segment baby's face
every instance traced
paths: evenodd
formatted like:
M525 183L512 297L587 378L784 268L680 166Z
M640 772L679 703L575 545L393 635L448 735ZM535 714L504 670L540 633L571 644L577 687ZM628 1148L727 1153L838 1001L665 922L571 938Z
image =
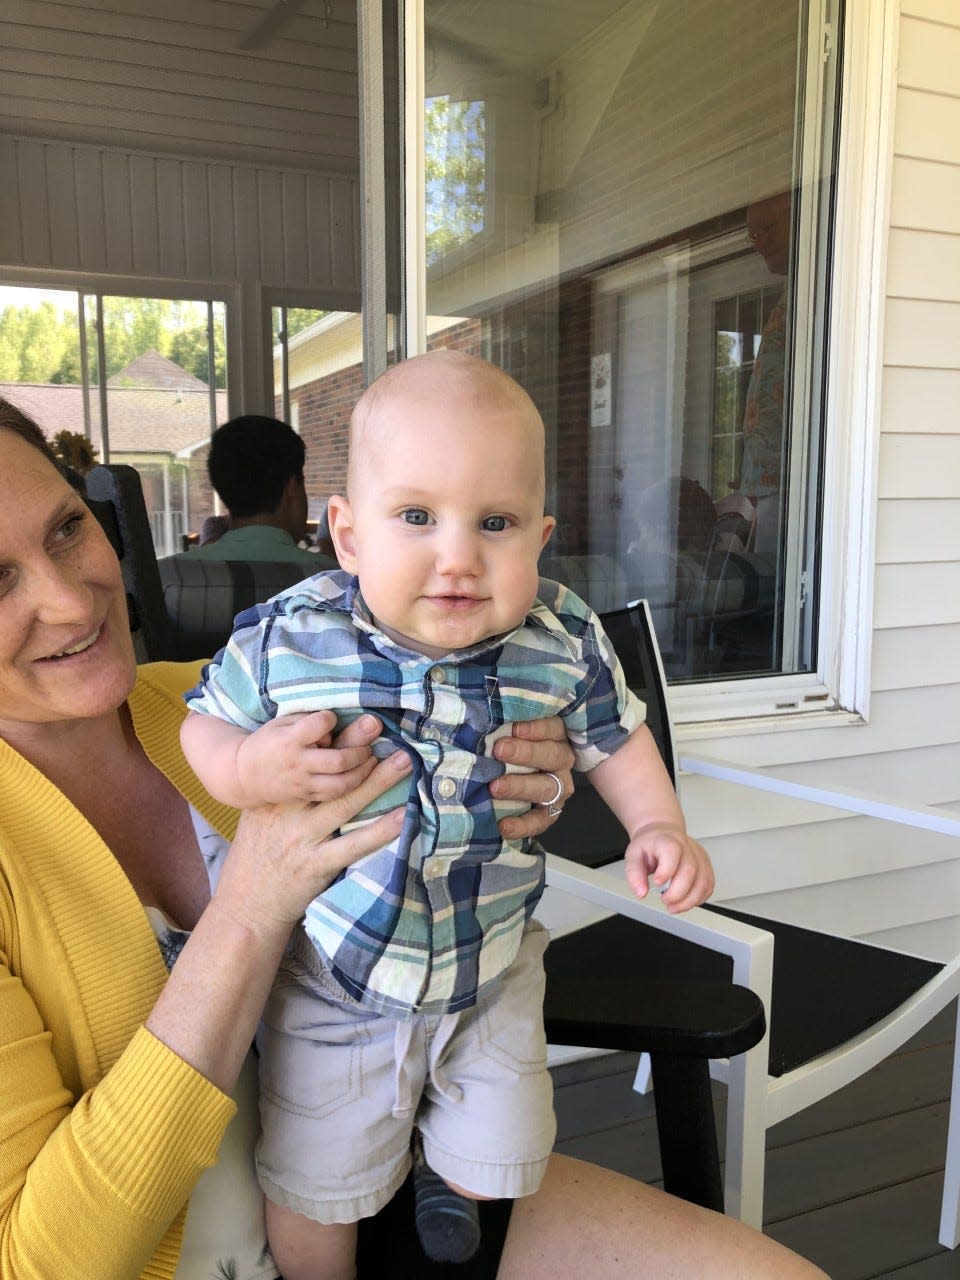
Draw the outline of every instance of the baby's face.
M342 566L358 574L363 597L379 627L395 640L433 658L510 630L521 622L535 598L538 583L537 560L555 522L543 514L542 437L524 412L460 402L456 397L427 397L412 403L401 398L382 404L363 432L351 470L350 500L331 499L331 530Z

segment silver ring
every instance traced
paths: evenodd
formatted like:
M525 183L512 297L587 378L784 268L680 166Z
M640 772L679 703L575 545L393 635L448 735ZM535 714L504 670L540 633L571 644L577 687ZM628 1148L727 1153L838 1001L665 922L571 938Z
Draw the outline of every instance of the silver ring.
M546 770L546 775L554 780L557 789L554 795L546 801L537 803L548 810L549 816L558 816L561 811L558 801L563 797L563 784L557 775Z

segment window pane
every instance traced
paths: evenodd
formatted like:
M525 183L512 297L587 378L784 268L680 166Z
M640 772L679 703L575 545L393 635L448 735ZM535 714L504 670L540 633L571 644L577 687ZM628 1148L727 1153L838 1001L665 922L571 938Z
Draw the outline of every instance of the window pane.
M354 312L275 307L273 311L274 341L274 414L294 427L304 439L306 450L306 487L308 495L308 520L312 525L323 518L330 495L345 491L348 426L352 408L363 389L362 338L361 314ZM388 332L392 332L392 318L388 318Z
M681 0L670 6L612 0L477 6L472 0L425 0L425 193L429 344L462 346L501 364L533 394L547 426L548 507L559 523L542 560L543 572L574 584L600 612L642 595L650 599L670 678L688 680L810 669L815 659L804 623L801 574L813 579L817 513L803 510L801 496L815 492L819 443L818 406L809 399L824 344L823 278L829 256L819 226L830 192L831 157L801 153L812 109L821 113L823 138L832 139L833 60L824 85L819 44L808 58L807 35L824 16L804 0L771 6L748 0L733 23L726 8L701 0Z
M86 336L91 392L91 435L103 459L133 466L140 473L157 556L173 554L183 550L184 535L198 527L215 506L204 466L210 435L227 411L224 304L142 297L101 297L100 306L106 393L106 425L101 420L98 299L92 296L85 298ZM213 347L213 381L211 386L211 342Z
M158 556L182 550L184 534L213 512L213 498L204 467L208 442L215 424L226 415L225 309L223 303L132 297L79 296L76 292L9 287L0 290L0 394L36 419L66 461L82 472L91 464L104 461L132 465L140 474ZM101 395L99 318L106 375Z
M81 473L95 460L84 415L78 320L78 294L69 291L7 286L0 287L0 395L36 421L63 459Z

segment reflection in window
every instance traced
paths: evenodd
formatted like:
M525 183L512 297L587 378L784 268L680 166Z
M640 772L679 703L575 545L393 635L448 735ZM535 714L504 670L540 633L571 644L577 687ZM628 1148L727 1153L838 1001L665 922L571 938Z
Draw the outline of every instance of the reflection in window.
M642 596L650 600L670 679L695 680L813 669L811 615L817 569L818 511L805 505L818 486L822 378L806 376L823 365L827 326L825 291L833 154L813 154L814 137L832 147L836 53L821 78L821 48L807 48L807 33L834 19L829 0L747 1L732 24L724 7L701 0L654 6L642 0L579 0L552 9L549 23L532 23L525 6L462 0L425 0L427 177L427 313L432 319L431 345L462 345L499 363L528 389L547 427L548 508L559 523L541 562L545 573L570 582L601 612ZM435 146L437 104L483 103L483 178L455 236L437 236L447 190L464 199L462 154ZM796 333L804 335L803 369L793 369ZM822 130L800 127L819 112Z
M427 99L425 110L425 179L426 255L428 264L437 261L456 247L469 241L485 227L485 104L481 101L456 101L445 95Z
M345 490L348 424L352 408L363 389L363 342L361 316L358 312L336 311L278 306L273 308L273 361L274 415L289 423L303 438L306 449L305 480L309 503L308 519L311 523L322 520L329 496ZM393 317L388 318L388 335L392 335Z
M715 303L715 358L712 457L710 495L716 502L741 487L745 420L749 404L755 403L757 391L751 389L756 361L760 353L762 337L782 293L780 288L766 288L723 299ZM782 434L778 424L776 433L778 445ZM782 422L782 395L779 416Z

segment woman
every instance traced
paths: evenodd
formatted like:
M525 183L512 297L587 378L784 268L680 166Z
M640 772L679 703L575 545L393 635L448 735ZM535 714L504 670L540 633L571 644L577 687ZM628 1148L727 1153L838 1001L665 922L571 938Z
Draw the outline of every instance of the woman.
M399 822L395 813L347 836L332 836L343 821L392 785L408 765L396 757L375 765L366 749L378 726L353 726L323 758L329 773L320 803L251 811L241 820L205 795L178 752L181 693L196 679L196 665L161 664L135 669L118 566L110 546L28 423L0 401L0 1069L0 1279L125 1280L234 1274L242 1280L276 1275L263 1247L262 1216L250 1158L257 1117L249 1050L259 1014L291 928L308 902L349 862L387 841ZM816 1271L750 1230L629 1181L558 1157L539 1193L514 1209L500 1271L503 1278L574 1275L812 1277ZM501 747L511 759L560 772L569 791L566 743L513 740ZM554 791L551 779L535 774L499 779L499 794L541 803ZM513 822L531 834L547 825L540 808ZM168 976L161 947L177 959Z

